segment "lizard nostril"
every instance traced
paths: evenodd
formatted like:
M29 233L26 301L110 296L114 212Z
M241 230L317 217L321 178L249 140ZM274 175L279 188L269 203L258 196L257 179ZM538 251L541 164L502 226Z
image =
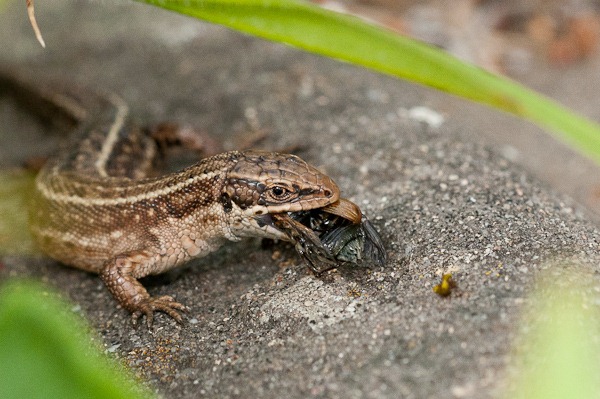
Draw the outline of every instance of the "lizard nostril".
M328 197L331 197L332 196L332 192L330 190L326 189L324 191L324 195Z

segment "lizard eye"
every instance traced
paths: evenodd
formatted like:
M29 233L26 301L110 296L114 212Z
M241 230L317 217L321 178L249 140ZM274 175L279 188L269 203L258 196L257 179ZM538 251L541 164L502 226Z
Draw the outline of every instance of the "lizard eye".
M271 188L270 188L269 192L274 199L280 200L284 200L288 198L291 194L291 190L290 192L287 188L280 186L275 186Z

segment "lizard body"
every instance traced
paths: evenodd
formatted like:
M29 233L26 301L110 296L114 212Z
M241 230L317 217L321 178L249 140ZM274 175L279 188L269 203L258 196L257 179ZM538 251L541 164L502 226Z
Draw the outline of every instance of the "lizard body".
M9 76L0 74L0 86L54 117L59 117L76 128L66 147L46 163L37 177L30 220L32 232L43 252L64 264L99 274L115 299L133 314L134 321L143 314L151 324L154 311L163 311L178 321L182 320L180 312L187 308L169 296L151 297L138 279L148 275L159 274L216 250L226 241L237 241L245 237L266 237L286 240L290 238L275 226L271 216L279 213L305 211L326 206L339 200L339 188L330 178L294 155L252 151L230 151L207 158L178 172L156 177L151 176L153 161L157 153L156 143L130 121L128 106L121 98L111 93L103 94L78 88L62 90L50 84L34 83L18 75Z

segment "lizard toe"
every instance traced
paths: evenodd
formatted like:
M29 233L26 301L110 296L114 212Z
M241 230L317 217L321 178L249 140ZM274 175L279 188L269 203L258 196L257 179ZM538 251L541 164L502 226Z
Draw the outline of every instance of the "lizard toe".
M137 308L132 315L132 320L133 324L137 324L138 319L145 314L148 327L152 327L154 312L162 312L174 319L177 323L182 324L183 322L183 318L180 312L186 313L190 310L184 305L175 301L173 297L169 296L162 296L157 298L151 297L137 304Z

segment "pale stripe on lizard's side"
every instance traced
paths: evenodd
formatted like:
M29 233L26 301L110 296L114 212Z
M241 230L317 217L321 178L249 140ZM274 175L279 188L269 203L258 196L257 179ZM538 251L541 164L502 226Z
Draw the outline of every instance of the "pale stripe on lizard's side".
M129 108L125 102L119 97L115 95L110 95L108 98L110 102L114 105L116 112L115 118L107 134L102 147L95 164L97 170L100 176L104 177L108 177L106 170L106 164L115 149L115 146L117 142L119 132L123 127L125 120L129 112Z

